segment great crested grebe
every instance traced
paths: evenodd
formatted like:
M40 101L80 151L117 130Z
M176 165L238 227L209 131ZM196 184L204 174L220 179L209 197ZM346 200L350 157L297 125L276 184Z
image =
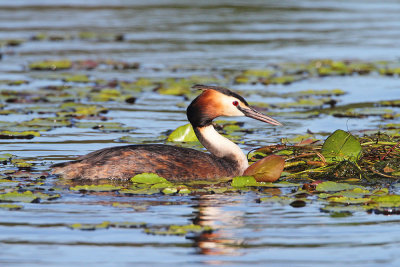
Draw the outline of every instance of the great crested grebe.
M192 88L203 90L201 94L195 98L187 108L187 117L192 126L199 141L211 154L192 149L159 144L145 145L131 145L106 148L92 152L73 161L56 164L52 166L54 174L58 174L67 179L88 179L92 180L103 179L113 179L126 180L140 173L155 173L167 179L174 180L207 179L222 177L231 177L242 175L249 165L246 156L236 144L219 134L212 125L212 120L220 116L247 116L274 125L282 125L279 122L251 108L243 97L223 87L200 85L196 85Z

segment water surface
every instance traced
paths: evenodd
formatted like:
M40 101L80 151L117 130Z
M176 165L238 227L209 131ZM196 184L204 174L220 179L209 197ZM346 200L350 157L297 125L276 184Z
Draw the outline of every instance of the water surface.
M156 78L202 76L222 77L231 71L260 68L286 62L305 62L319 58L371 61L383 60L398 61L400 54L400 3L396 1L252 1L248 4L241 1L84 1L17 0L0 2L0 40L23 39L20 46L0 46L0 80L28 80L28 84L16 86L1 84L0 90L38 90L45 86L64 84L61 80L43 77L53 72L29 71L28 63L46 59L95 60L106 59L139 63L140 68L135 70L99 68L92 71L82 70L77 72L87 73L94 79L133 81L139 77ZM398 249L400 238L399 217L354 212L352 216L336 218L320 211L321 203L314 200L301 209L275 203L257 203L258 194L253 191L240 193L175 196L157 195L129 197L112 193L86 194L70 191L53 176L44 181L44 188L60 187L61 198L39 204L27 202L19 212L0 209L0 263L5 266L56 266L87 265L107 266L180 264L185 265L289 265L293 266L330 265L399 265ZM36 170L47 171L50 164L113 145L121 145L120 138L130 135L133 143L150 142L163 142L166 132L186 123L185 107L191 100L178 96L165 96L149 90L137 94L136 104L109 102L100 103L111 110L106 116L137 129L128 132L109 133L92 129L56 128L32 140L0 140L0 150L37 163ZM399 78L374 74L365 76L315 77L288 85L222 84L238 90L260 92L247 97L249 101L271 103L290 100L260 96L264 92L292 92L310 89L343 89L346 95L335 98L340 105L400 99ZM378 129L385 123L375 116L358 119L340 118L324 115L307 119L277 116L286 126L273 129L258 122L239 118L252 132L241 137L241 147L247 151L254 147L277 143L282 139L310 131L323 135L339 128L356 132L365 129ZM104 221L119 222L143 222L150 225L189 224L193 222L211 226L217 230L211 234L187 236L163 236L146 234L142 229L109 228L92 231L72 230L64 225L78 223L100 223ZM26 121L42 115L22 114L0 116L0 121ZM114 208L112 202L126 202L138 205L136 209ZM76 38L84 32L102 34L102 38ZM31 38L40 34L61 37L36 41ZM26 108L25 104L13 104L13 108ZM115 40L115 34L123 35L123 40ZM40 103L46 108L52 104ZM286 193L292 189L280 189Z

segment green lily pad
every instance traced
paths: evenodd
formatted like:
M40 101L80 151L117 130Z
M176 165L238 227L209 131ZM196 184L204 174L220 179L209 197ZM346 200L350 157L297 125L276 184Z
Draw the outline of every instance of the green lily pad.
M259 202L268 203L278 203L283 205L287 205L293 202L294 199L290 197L284 196L271 196L269 197L263 197L259 199L261 201Z
M0 202L21 202L32 203L37 202L40 200L38 196L36 196L33 192L29 191L26 191L22 193L16 192L10 192L2 194L0 194Z
M248 69L250 70L245 70L243 73L243 75L248 76L252 76L265 78L270 77L275 74L275 71L271 69Z
M109 224L111 225L110 226L114 228L127 228L131 229L142 228L146 227L146 223L142 222L113 222Z
M69 82L82 83L86 83L90 81L88 76L83 74L77 74L73 75L68 75L62 80L65 82Z
M325 192L334 192L346 190L352 190L358 188L364 190L366 190L363 186L353 185L345 183L338 183L331 181L328 181L320 183L316 186L316 191Z
M342 196L333 196L326 199L330 202L336 203L351 204L363 204L368 202L372 200L371 199L362 197L358 198Z
M294 98L301 97L322 96L335 96L344 95L346 92L340 89L333 89L331 90L325 89L323 90L306 90L294 92L291 92L283 94L280 96L287 97L296 97Z
M106 221L99 224L85 224L77 223L68 225L68 227L74 230L92 230L107 229L110 227L110 223Z
M99 192L103 192L116 191L122 189L122 187L120 186L116 186L108 184L103 184L105 185L79 185L72 187L68 188L71 190L76 191L86 191Z
M167 188L172 186L172 183L167 182L165 183L164 182L160 183L152 184L150 188L161 189Z
M23 208L23 206L15 204L0 204L0 208L2 209L13 210L19 210Z
M12 180L6 179L0 179L0 184L13 183L17 183L17 182Z
M0 154L0 161L6 161L10 160L13 156L12 154L8 153L4 153Z
M178 192L178 189L174 187L166 187L168 188L164 188L162 191L163 194L173 194Z
M105 113L107 112L107 108L97 105L89 105L78 103L68 102L70 103L63 103L60 107L61 110L65 112L70 112L64 115L70 115L68 114L74 115L78 115L78 116L82 115L87 116L93 116L98 115L101 113Z
M326 212L338 214L336 213L346 213L350 212L350 213L362 211L365 211L365 208L359 205L338 205L335 203L331 203L321 208L321 211Z
M71 126L72 124L69 118L53 117L47 117L45 118L35 118L29 121L25 121L20 123L21 126L26 126L38 128L47 127L55 128L58 127L64 127Z
M176 129L168 136L167 141L176 142L197 142L198 140L196 135L191 124L185 124L187 125L180 126Z
M388 101L380 101L379 104L383 106L398 107L400 107L400 100L390 100Z
M329 193L322 193L317 196L320 198L339 197L358 198L362 198L366 195L367 195L371 193L369 190L363 188L357 187L356 188L349 190L340 191L335 193L327 194ZM329 186L328 184L327 187Z
M132 202L128 203L114 202L112 203L112 207L121 208L128 208L133 209L139 211L146 211L148 208L148 206L144 204L130 203Z
M132 195L149 195L156 194L160 193L160 189L155 188L151 188L150 187L146 188L130 189L123 189L119 191L121 194Z
M371 198L373 203L371 203L377 205L380 207L400 207L400 195L383 195L381 196L372 196Z
M337 130L327 138L324 143L322 147L321 152L324 156L327 162L331 163L336 162L347 160L355 162L360 158L362 150L361 144L354 136L349 133L342 130Z
M288 108L306 108L319 107L323 106L326 101L327 103L327 101L323 99L309 98L301 98L297 100L299 101L294 102L276 103L271 105L274 107L283 109Z
M292 83L303 79L303 77L298 75L282 75L284 76L279 76L266 79L262 82L265 84L280 84L287 85Z
M127 127L122 124L123 123L111 122L102 122L84 121L80 121L76 123L75 122L75 127L80 128L87 128L108 132L126 132L136 129L133 127Z
M255 178L252 176L239 176L233 178L231 184L234 187L239 187L237 188L244 187L254 186L261 187L269 187L273 188L288 187L297 187L301 184L286 182L273 183L269 182L257 182Z
M94 101L98 101L102 102L116 100L125 100L125 97L122 97L122 95L120 91L115 89L102 89L100 92L93 94L92 93L90 98Z
M189 95L191 92L190 85L175 83L173 83L169 85L164 87L162 87L157 91L161 94L168 95L179 95L177 96Z
M253 176L241 176L237 177L233 177L231 185L234 187L242 187L253 186L257 186L258 184L256 180Z
M25 131L21 132L11 131L0 131L0 139L32 139L32 138L40 136L40 132L36 131Z
M135 176L131 178L131 181L135 183L148 184L167 183L169 182L165 179L166 178L161 177L156 174L152 173L144 173L136 175Z
M191 192L192 191L188 188L180 188L178 193L181 194L190 194Z
M29 168L33 166L33 163L27 162L26 160L18 158L13 158L15 159L11 159L11 163L17 167L20 168Z
M29 64L29 68L32 70L63 70L70 69L72 66L72 62L69 60L57 60L55 61L41 61L33 62Z
M147 234L160 235L186 235L189 233L194 233L211 232L213 229L209 226L204 226L191 224L189 225L171 225L165 228L161 228L161 229L155 227L153 228L146 228L145 231Z

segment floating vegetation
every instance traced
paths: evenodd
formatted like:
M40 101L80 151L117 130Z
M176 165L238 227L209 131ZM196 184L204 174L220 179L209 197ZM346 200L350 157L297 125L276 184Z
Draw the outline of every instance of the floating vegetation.
M103 192L116 191L122 189L122 187L120 186L116 186L108 184L104 184L100 185L79 185L68 188L73 191L87 192Z
M261 148L250 154L250 160L256 161L269 155L279 155L285 159L285 166L281 178L288 180L300 180L305 179L316 180L320 179L325 180L337 180L357 182L378 182L379 177L385 178L399 179L397 165L400 157L400 150L398 149L399 139L397 135L389 136L381 134L381 135L366 136L362 138L358 138L342 130L337 130L326 139L322 146L315 140L311 140L308 143L306 139L300 143L293 145L275 145Z
M18 202L33 203L37 203L41 201L39 200L51 200L56 199L60 197L60 195L58 194L49 195L41 192L36 192L36 193L29 191L20 192L10 191L12 192L1 193L0 196L0 202Z
M0 131L0 139L32 139L32 138L40 136L40 132L36 131L26 131L20 132L4 131Z
M244 175L252 176L259 182L273 182L279 179L284 168L285 162L284 158L278 155L270 155L261 159L254 163L245 170Z
M70 228L74 230L86 230L86 231L90 230L90 231L103 229L107 229L110 227L110 223L106 221L98 224L87 224L77 223L69 225L67 226Z
M186 235L190 233L195 233L212 232L212 227L208 226L204 226L191 224L189 225L169 225L165 227L157 227L147 228L145 229L145 233L155 235L182 235L182 236Z
M168 182L165 178L161 177L156 174L150 173L142 173L144 174L139 174L131 178L132 183L149 184L151 185L161 183L166 183Z
M111 228L139 229L142 229L146 234L157 235L170 235L185 236L189 234L196 234L207 233L205 232L211 233L214 229L210 226L204 226L192 224L184 225L159 225L155 224L151 225L145 223L139 222L114 222L105 221L95 224L86 224L78 223L66 225L69 228L73 230L79 230L88 231L103 230Z
M181 126L176 129L168 136L167 141L174 142L198 142L198 140L192 127L191 124L186 124L182 126Z
M15 210L19 210L23 208L23 206L22 205L12 204L0 204L0 209Z
M43 184L47 175L38 169L47 167L41 158L34 159L22 158L6 153L0 155L0 196L5 205L16 205L0 207L11 211L23 208L19 203L32 203L39 205L41 201L49 201L68 193L75 195L81 191L83 199L91 194L112 195L114 199L110 207L140 210L140 206L133 202L142 197L189 199L194 196L213 194L239 194L250 191L255 194L261 205L281 204L301 208L311 201L320 201L322 211L334 216L349 216L353 213L363 211L380 214L400 214L400 207L395 182L400 178L399 115L400 100L388 98L384 101L342 104L343 97L351 93L350 88L319 88L294 91L279 90L287 85L310 79L323 79L328 76L373 75L396 79L399 75L399 62L366 62L351 60L320 59L307 62L274 64L256 69L238 70L220 70L215 75L191 76L181 74L193 70L178 66L171 70L177 76L153 75L161 70L154 68L146 69L136 62L102 59L71 60L72 59L41 60L25 63L26 69L34 71L21 78L0 81L0 116L7 119L0 121L0 139L8 139L12 142L30 142L43 139L60 129L83 131L87 129L95 130L96 135L102 132L135 132L136 128L127 126L118 121L118 111L136 111L136 105L147 93L167 95L178 99L179 105L173 105L179 112L183 112L189 100L196 96L197 92L189 88L194 84L236 85L240 94L253 97L255 107L273 116L301 121L326 116L341 118L374 118L373 124L382 130L378 133L365 132L354 134L341 130L330 133L304 133L297 135L283 136L280 144L260 148L249 154L250 166L243 176L215 181L201 181L178 183L167 180L154 174L141 174L133 177L128 184L92 184L88 181L80 184L70 185L59 194L52 193L54 189ZM83 230L96 230L114 228L140 228L151 234L185 235L210 230L196 225L173 226L169 225L147 226L143 224L105 222L89 224L79 222L66 227ZM80 32L67 36L61 36L39 33L31 38L36 41L82 40L86 42L107 41L124 41L124 35L111 33ZM190 124L186 124L153 139L159 142L171 142L180 146L200 146ZM216 121L215 127L221 133L234 141L242 141L248 133L258 132L258 129L245 129L242 122L228 121ZM95 77L99 74L93 70L111 70L121 74L128 70L134 74L131 79ZM116 140L140 143L144 140L131 135ZM13 41L0 42L4 46L18 46L27 40ZM151 76L140 75L143 70L152 72ZM264 98L275 98L267 105ZM118 197L125 200L118 203Z
M337 130L327 138L324 143L321 149L321 153L324 157L326 161L330 163L334 162L338 162L347 160L357 162L361 156L362 148L360 143L354 136L349 133L342 130Z
M58 60L56 61L43 61L33 62L29 64L29 68L32 70L63 70L70 69L72 66L72 62L69 60Z

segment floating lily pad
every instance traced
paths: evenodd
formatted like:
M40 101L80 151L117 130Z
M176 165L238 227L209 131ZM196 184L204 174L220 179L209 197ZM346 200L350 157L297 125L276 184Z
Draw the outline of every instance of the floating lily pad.
M329 197L326 199L330 202L337 203L349 204L347 205L354 204L363 204L368 202L372 200L369 198L359 197L359 198L343 196L331 196L333 197Z
M114 228L126 228L133 229L140 228L144 228L148 225L146 223L142 222L110 222L109 225Z
M0 131L0 139L32 139L32 138L40 136L40 132L36 131L25 131L21 132L9 131Z
M106 184L102 185L79 185L72 187L70 187L70 190L77 191L86 191L99 192L103 192L116 191L122 189L122 187L121 186L117 186Z
M168 85L166 85L158 89L158 91L160 94L169 95L179 95L177 96L189 95L191 92L191 88L190 90L191 85L187 84L176 83L172 83Z
M162 189L162 193L165 194L173 194L178 192L178 189L174 187L169 187Z
M152 173L144 173L136 175L130 179L132 180L130 181L137 183L148 184L167 183L169 182L165 179L166 178L161 177L156 174Z
M15 204L0 204L0 208L2 209L13 210L19 210L23 208L23 206Z
M40 201L39 197L34 194L34 193L30 191L26 191L22 193L16 192L10 192L2 194L0 194L0 202L21 202L32 203L36 203Z
M10 160L13 156L12 154L8 153L2 153L4 154L0 154L0 161L6 161Z
M211 232L213 229L209 226L204 226L191 224L189 225L171 225L165 228L163 228L159 229L155 227L153 228L146 228L145 231L147 234L160 235L186 235L189 233L194 233Z
M119 191L121 194L132 195L149 195L156 194L160 193L160 189L156 188L152 188L148 187L149 188L145 188L129 189L123 189Z
M128 132L133 130L137 128L131 127L127 127L122 124L123 123L111 122L89 122L85 121L81 122L82 121L75 123L74 126L78 128L88 128L109 132Z
M276 155L271 155L264 158L254 163L247 168L244 173L245 176L253 176L257 182L273 182L279 179L284 168L285 162L284 158L280 156Z
M143 204L131 203L132 202L128 203L114 202L112 204L113 207L120 208L130 208L139 211L143 211L147 210L148 206L148 205Z
M260 202L267 203L278 203L283 205L287 205L293 202L294 199L290 197L284 196L272 196L268 197L263 197L259 199Z
M382 208L383 207L400 207L400 195L396 195L391 194L389 195L373 196L371 197L373 204L372 202L372 206L374 204Z
M68 225L68 227L74 230L89 230L94 231L92 230L108 229L110 226L110 222L104 221L106 222L104 222L97 224L87 224L77 223Z
M120 101L125 100L125 98L119 90L113 89L102 89L101 91L94 93L90 93L90 97L92 101L98 101L102 102L107 101L112 101L112 100L116 101Z
M356 161L360 158L362 149L360 142L351 134L342 130L337 130L327 138L324 143L322 147L321 152L324 156L327 162L337 162L345 160Z
M258 183L257 183L256 179L252 176L240 176L238 177L233 177L231 185L234 187L240 187L253 186L257 186Z
M295 98L300 97L304 97L323 96L337 96L344 95L346 92L340 89L332 89L330 90L326 89L322 89L324 90L306 90L294 92L285 93L280 96L285 97L293 97Z
M197 142L198 140L196 135L191 124L187 124L179 127L175 130L168 136L167 141L176 142Z
M33 166L33 163L27 162L26 160L19 158L13 158L12 160L11 158L11 163L17 167L20 168L29 168Z
M84 83L86 83L90 81L88 76L83 74L77 74L73 75L69 75L67 76L62 80L65 82Z
M379 104L385 106L396 107L400 107L400 100L390 100L388 101L380 101Z
M49 127L53 128L60 127L64 127L71 126L72 124L70 120L71 119L66 118L56 117L48 117L44 118L35 118L29 121L25 121L19 124L22 126L37 127L42 128Z
M320 107L324 105L324 103L328 101L328 100L312 98L301 98L297 100L299 101L294 102L276 103L272 104L273 107L284 109L285 108L305 108Z
M363 186L353 185L345 183L338 183L331 181L327 181L325 182L324 182L317 184L316 189L316 191L327 192L334 192L346 190L352 190L358 188L364 190L366 189Z
M70 69L72 66L72 62L69 60L57 60L55 61L41 61L33 62L29 64L29 68L32 70L63 70Z
M351 213L356 212L365 211L365 208L359 205L338 205L334 203L329 203L331 204L325 205L322 209L321 207L321 211L326 212L338 214L339 213Z

